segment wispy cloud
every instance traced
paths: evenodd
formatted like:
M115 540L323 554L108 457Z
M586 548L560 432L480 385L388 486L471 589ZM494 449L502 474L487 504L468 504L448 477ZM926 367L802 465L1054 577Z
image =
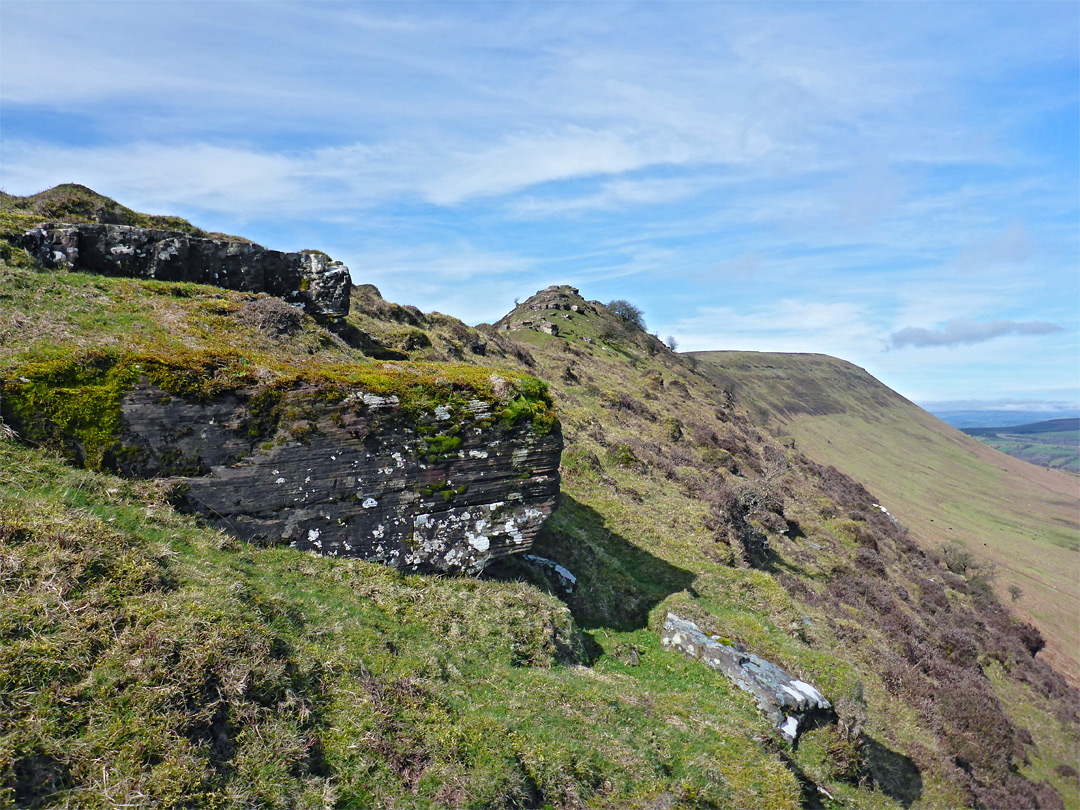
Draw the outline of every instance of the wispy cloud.
M1033 240L1021 221L1015 219L1000 232L971 244L961 252L956 261L958 269L967 272L977 273L1002 268L1013 268L1031 257L1034 250Z
M203 228L241 233L276 248L319 247L350 264L356 281L377 283L390 298L474 320L496 319L519 298L551 283L574 283L588 298L633 300L663 334L674 333L685 347L832 352L886 373L894 386L943 398L984 395L1024 381L1044 387L1073 384L1080 331L1077 224L1078 6L1068 3L937 4L932 14L913 3L812 4L357 3L220 3L127 3L54 0L2 3L0 188L21 195L75 180L140 210L185 215ZM1034 360L1023 349L1052 329ZM906 351L935 346L956 347L948 352Z
M894 349L909 346L918 348L937 347L945 347L981 343L1008 335L1033 336L1065 331L1063 327L1053 323L1037 321L1023 322L1004 320L996 320L982 323L966 319L956 319L948 322L941 331L917 327L907 327L890 335L890 344Z

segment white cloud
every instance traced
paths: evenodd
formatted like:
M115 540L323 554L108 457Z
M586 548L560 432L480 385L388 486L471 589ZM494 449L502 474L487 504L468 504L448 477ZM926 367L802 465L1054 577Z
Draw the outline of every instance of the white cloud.
M906 327L890 335L890 343L893 348L901 348L907 346L919 348L934 347L948 347L960 345L981 343L1008 335L1021 336L1045 335L1064 331L1063 326L1041 321L1020 322L1005 320L998 320L981 323L967 319L954 319L945 324L943 329L937 330L915 327Z
M731 307L702 307L695 315L681 319L670 325L662 325L661 331L674 333L686 351L729 349L792 352L828 353L849 359L863 355L867 346L879 344L878 333L868 321L868 314L861 305L851 303L785 299L777 302L746 309Z
M571 126L555 131L519 133L504 138L501 143L470 153L452 155L452 164L426 187L426 196L437 205L452 205L473 197L502 195L546 182L605 174L616 174L636 170L645 166L684 162L691 157L692 151L672 137L660 137L628 131L607 131Z

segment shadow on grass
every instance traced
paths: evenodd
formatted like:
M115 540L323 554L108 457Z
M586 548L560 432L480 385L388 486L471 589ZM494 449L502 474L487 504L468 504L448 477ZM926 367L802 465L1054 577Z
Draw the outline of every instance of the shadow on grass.
M923 782L920 769L912 759L888 748L872 738L864 737L867 755L867 762L875 784L880 790L906 808L910 808L922 795Z
M570 571L577 579L573 594L567 594L557 587L549 585L543 570L516 556L498 561L489 566L485 574L497 579L521 579L551 590L566 601L577 623L585 629L607 628L619 631L632 631L646 626L650 610L672 593L688 589L695 578L692 573L657 558L606 527L602 515L564 493L560 505L533 544L532 553L552 560Z

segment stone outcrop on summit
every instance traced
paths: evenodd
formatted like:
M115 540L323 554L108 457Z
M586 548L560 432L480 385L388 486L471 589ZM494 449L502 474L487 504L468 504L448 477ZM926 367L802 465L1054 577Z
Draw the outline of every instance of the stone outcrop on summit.
M17 243L46 266L104 275L206 284L239 291L268 293L304 307L308 313L339 316L349 313L350 272L344 264L318 252L283 253L249 242L198 237L176 231L109 224L49 224L40 225L25 232Z

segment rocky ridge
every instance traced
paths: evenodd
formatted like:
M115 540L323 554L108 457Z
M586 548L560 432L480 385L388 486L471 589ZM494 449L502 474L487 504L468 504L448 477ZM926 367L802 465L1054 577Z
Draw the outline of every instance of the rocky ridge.
M340 316L348 313L351 282L348 267L319 252L283 253L248 242L195 236L178 231L111 224L79 224L45 223L26 231L16 242L46 267L68 269L95 274L205 284L246 292L265 292L302 307L312 314Z

